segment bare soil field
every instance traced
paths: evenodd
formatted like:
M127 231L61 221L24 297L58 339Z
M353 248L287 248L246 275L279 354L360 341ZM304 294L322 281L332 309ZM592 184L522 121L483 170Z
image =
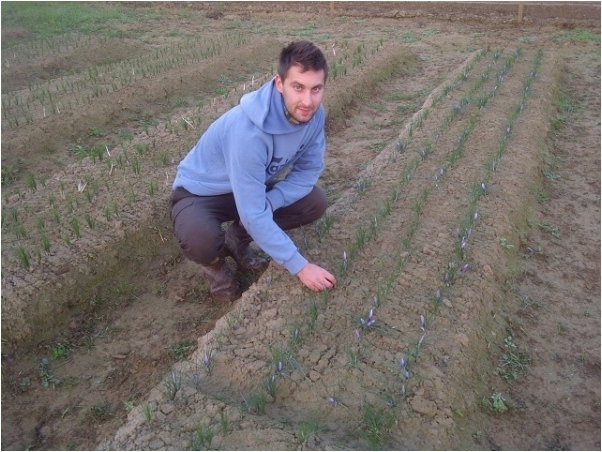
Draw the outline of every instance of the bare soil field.
M100 4L96 7L135 9L141 20L112 22L106 32L32 39L26 29L2 27L2 39L17 40L2 56L2 450L367 450L600 450L600 259L600 2L525 2L522 21L517 21L518 3L415 2L128 2ZM324 219L291 234L304 255L337 275L337 288L318 295L305 290L294 276L272 262L264 274L239 274L246 292L231 305L212 302L197 266L182 258L172 234L166 206L176 166L212 121L274 75L278 53L286 43L304 38L321 45L331 66L325 101L328 116L326 169L320 179L331 204Z

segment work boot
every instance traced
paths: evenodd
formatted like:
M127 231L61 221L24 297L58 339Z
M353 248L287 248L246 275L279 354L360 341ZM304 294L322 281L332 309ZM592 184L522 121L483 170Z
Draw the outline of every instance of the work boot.
M228 228L225 235L224 251L234 259L239 268L247 270L251 270L259 272L264 271L268 265L268 261L263 258L254 256L250 244L253 239L247 232L244 227L240 225L238 221L234 221Z
M218 302L227 302L232 301L240 297L241 293L240 287L229 265L224 257L220 256L211 264L201 266L208 283L210 292L214 300Z

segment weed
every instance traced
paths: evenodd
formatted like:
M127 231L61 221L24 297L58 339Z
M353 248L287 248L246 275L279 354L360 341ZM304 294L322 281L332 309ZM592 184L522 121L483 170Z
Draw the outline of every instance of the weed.
M92 405L90 410L92 416L97 420L103 421L108 419L114 415L114 410L113 412L112 406L109 401L105 401L97 403Z
M72 346L69 342L65 342L67 343L59 343L54 347L52 348L51 355L51 359L54 360L65 358L67 357Z
M296 434L298 444L301 445L305 444L313 436L314 436L325 429L322 425L322 421L316 416L311 416L310 418L306 419L301 422Z
M140 156L142 156L147 153L148 149L148 145L145 143L136 143L135 148L137 152Z
M508 410L508 407L506 403L506 399L502 396L502 394L498 392L499 393L494 393L491 397L491 407L493 411L497 414L501 414Z
M319 311L317 304L315 301L309 303L309 313L310 317L309 330L311 333L315 332Z
M76 238L80 238L81 235L79 221L75 218L73 218L70 223L71 226Z
M196 451L203 450L209 450L214 437L214 433L210 426L200 425L197 428L192 440L190 444L190 450Z
M15 166L11 165L6 165L1 167L1 186L5 186L18 179L18 170Z
M347 359L346 368L357 368L361 361L363 354L363 349L358 345L352 347L347 353ZM358 333L359 335L359 330Z
M555 226L553 226L543 223L539 223L538 226L543 230L548 233L552 235L553 237L558 238L560 237L560 232L559 227Z
M554 181L558 180L560 178L559 174L548 168L547 168L543 170L544 177L548 180L553 181Z
M164 386L164 395L170 400L174 400L178 392L181 388L181 378L177 375L175 371L172 371L170 377L165 381Z
M117 132L117 136L118 136L120 142L125 141L132 141L134 137L132 132L123 129L119 129Z
M133 401L132 400L128 400L124 402L124 408L128 414L130 412L135 408L135 405Z
M30 173L26 175L26 177L28 188L33 192L37 191L37 183L34 175Z
M48 358L43 358L38 366L38 375L40 376L42 385L43 387L47 387L50 385L56 386L55 385L60 383L60 380L53 375L50 370L50 364Z
M569 329L565 324L561 323L559 323L557 327L557 330L560 335L564 335L568 333Z
M508 250L509 250L514 248L514 245L510 244L506 238L504 237L499 237L498 239L498 243L504 248Z
M516 381L517 381L520 375L527 376L527 370L526 366L531 360L530 356L516 345L512 336L507 336L504 341L504 345L503 347L505 351L500 359L501 365L494 370L494 374L499 376L505 380L506 382L511 384Z
M89 128L88 129L88 136L93 137L101 137L105 136L106 133L101 128L95 127L91 127Z
M363 177L359 177L361 178L356 182L356 185L358 192L360 198L364 196L367 190L370 186L371 182L369 179Z
M19 245L16 250L15 252L18 260L22 268L29 269L30 267L29 255L28 253L23 246Z
M583 42L595 42L600 43L601 37L599 33L592 33L591 31L582 29L576 29L578 30L564 31L558 31L554 36L554 40L559 41L565 39L567 40Z
M42 247L45 253L48 254L49 254L50 250L50 240L46 235L42 235L41 239L42 241Z
M149 404L147 403L144 407L143 412L146 424L149 426L151 425L152 421L152 410Z
M184 341L179 343L166 347L171 358L175 361L179 361L185 359L194 348L195 344L193 341Z
M220 412L220 423L222 435L225 436L230 432L232 431L232 427L230 424L230 419L226 411L222 409Z
M94 229L96 224L95 219L88 213L87 212L84 216L85 220L87 224L90 229Z
M386 413L384 409L379 409L372 406L372 404L365 402L362 407L362 423L364 427L362 435L369 443L371 450L377 450L395 421L394 413Z
M267 402L267 394L264 392L258 392L256 391L249 396L248 400L241 394L245 406L248 412L261 414L265 413Z

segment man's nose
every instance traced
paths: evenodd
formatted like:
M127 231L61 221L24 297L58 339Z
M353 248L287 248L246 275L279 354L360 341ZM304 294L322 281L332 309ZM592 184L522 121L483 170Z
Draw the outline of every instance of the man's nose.
M302 100L303 104L307 106L311 105L312 101L311 95L311 91L309 90L303 92Z

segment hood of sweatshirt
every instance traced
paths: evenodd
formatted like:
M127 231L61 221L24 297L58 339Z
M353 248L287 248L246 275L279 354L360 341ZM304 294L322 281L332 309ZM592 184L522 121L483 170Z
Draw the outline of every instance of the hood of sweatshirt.
M240 104L241 109L254 124L263 131L267 133L276 135L289 133L297 131L299 126L292 123L286 118L284 102L282 95L276 88L274 78L270 83L265 83L262 87L255 91L244 95L241 99Z

